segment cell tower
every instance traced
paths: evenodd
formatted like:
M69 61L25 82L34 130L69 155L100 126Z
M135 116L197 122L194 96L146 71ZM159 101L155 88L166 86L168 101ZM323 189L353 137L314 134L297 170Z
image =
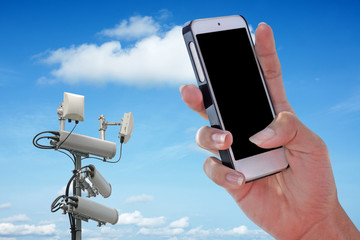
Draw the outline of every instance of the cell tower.
M47 131L41 132L34 137L33 142L34 146L41 149L52 149L65 154L73 160L74 166L73 174L67 184L65 192L54 200L51 206L51 212L55 212L62 209L64 214L68 214L70 223L71 237L72 240L81 240L82 221L93 220L97 222L99 227L107 223L116 224L118 220L118 213L116 209L105 206L88 199L91 197L95 197L100 194L105 198L110 197L112 189L111 186L95 167L94 165L82 166L81 161L87 158L94 158L107 163L116 163L120 161L122 153L122 145L128 142L132 133L134 124L132 112L126 113L125 112L121 122L107 122L104 115L100 115L99 119L100 127L100 138L95 138L74 133L73 132L79 122L84 120L84 96L64 92L63 102L57 110L57 114L60 122L59 131ZM118 160L114 161L109 161L116 156L116 143L105 140L105 133L108 126L119 125L120 127L119 135L120 143L120 151ZM65 124L66 118L69 122L76 121L73 129L69 132L65 131ZM38 142L46 138L49 142L46 146ZM81 190L87 191L87 198L81 197ZM71 183L73 183L73 195L70 194Z

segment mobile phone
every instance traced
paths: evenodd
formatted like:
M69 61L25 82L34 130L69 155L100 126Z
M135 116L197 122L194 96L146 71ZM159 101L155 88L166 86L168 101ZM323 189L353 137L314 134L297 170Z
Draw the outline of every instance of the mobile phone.
M255 53L250 31L245 19L239 15L194 20L185 24L183 28L183 35L196 77L199 88L203 94L204 104L211 126L217 128L230 131L233 136L233 144L229 149L220 151L220 156L223 164L244 174L246 182L251 181L277 173L287 168L288 164L286 160L283 147L272 149L262 149L249 141L249 137L263 129L272 122L276 114L269 95L263 74Z

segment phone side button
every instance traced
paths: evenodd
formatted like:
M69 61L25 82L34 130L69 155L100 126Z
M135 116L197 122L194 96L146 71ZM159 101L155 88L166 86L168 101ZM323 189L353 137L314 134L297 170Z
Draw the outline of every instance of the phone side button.
M196 50L195 45L193 42L190 42L189 45L190 49L194 62L196 70L198 74L199 80L200 82L204 82L205 81L205 77L201 66L199 57Z
M211 127L221 129L221 128L218 116L216 112L215 107L216 106L212 105L206 109L206 114L207 112L208 117Z

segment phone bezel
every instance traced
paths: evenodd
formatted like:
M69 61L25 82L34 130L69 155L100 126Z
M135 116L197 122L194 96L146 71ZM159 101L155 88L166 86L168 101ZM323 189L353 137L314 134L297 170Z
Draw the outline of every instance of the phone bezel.
M209 91L220 122L220 127L225 131L225 127L217 103L209 77L197 39L196 35L206 33L242 28L246 28L247 35L252 47L252 49L262 81L273 117L276 115L266 84L265 79L262 73L261 67L256 55L249 29L245 20L242 16L238 15L205 19L199 19L191 22L190 27L193 34L194 40L204 73L206 77L206 82L209 88ZM246 181L251 181L280 171L288 167L288 164L286 160L283 147L241 159L235 159L232 149L230 146L229 151L234 168L238 171L244 173Z

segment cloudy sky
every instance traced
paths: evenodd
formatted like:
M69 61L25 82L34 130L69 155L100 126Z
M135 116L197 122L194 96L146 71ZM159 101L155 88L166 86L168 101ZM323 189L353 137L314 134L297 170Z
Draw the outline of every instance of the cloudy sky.
M75 133L98 137L98 116L103 113L108 121L120 121L125 112L132 112L136 122L131 140L124 146L122 160L116 164L108 164L92 159L83 160L83 165L94 164L112 185L112 195L106 200L100 196L91 199L119 211L119 223L98 228L93 220L83 224L83 239L94 240L127 239L151 239L187 240L204 239L272 239L245 216L223 189L212 183L202 171L202 162L209 154L197 147L194 138L197 129L208 123L192 112L182 103L178 89L181 84L196 83L181 35L181 25L192 19L237 14L243 15L254 30L259 22L265 21L273 27L288 97L300 119L324 139L329 148L341 203L358 228L360 227L359 188L360 151L359 144L360 126L360 66L359 55L360 21L358 1L327 1L326 5L309 1L290 2L268 1L150 1L17 1L0 2L0 124L2 128L0 140L0 171L2 182L0 189L0 240L29 239L69 239L69 220L60 212L50 213L50 203L63 192L73 169L73 162L66 156L52 150L41 150L32 146L32 138L41 131L58 130L57 108L63 99L63 91L85 95L85 120L77 126ZM117 142L118 127L108 127L106 140ZM67 123L66 129L70 131L74 123Z

